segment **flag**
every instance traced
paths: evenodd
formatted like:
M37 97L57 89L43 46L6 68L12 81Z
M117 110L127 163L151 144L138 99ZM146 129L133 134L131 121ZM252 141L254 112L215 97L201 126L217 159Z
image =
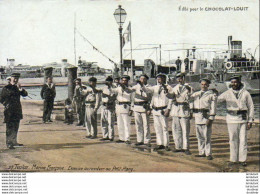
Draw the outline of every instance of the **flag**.
M123 32L122 41L122 47L124 47L124 45L130 41L131 31L131 23L129 22L128 26L124 33Z

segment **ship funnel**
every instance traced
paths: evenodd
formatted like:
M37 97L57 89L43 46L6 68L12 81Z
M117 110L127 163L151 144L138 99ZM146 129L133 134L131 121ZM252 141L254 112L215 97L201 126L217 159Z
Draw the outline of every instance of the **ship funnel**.
M189 57L189 49L187 49L187 53L186 57Z
M242 57L242 41L231 41L231 58L237 58Z
M67 59L62 59L61 68L61 73L62 77L66 77L66 71L67 63Z

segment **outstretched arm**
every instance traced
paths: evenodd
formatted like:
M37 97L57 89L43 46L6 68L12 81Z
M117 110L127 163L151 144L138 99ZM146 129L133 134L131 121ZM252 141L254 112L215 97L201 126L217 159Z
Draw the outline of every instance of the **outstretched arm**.
M218 103L226 101L226 92L222 93L219 97L218 95L217 101Z

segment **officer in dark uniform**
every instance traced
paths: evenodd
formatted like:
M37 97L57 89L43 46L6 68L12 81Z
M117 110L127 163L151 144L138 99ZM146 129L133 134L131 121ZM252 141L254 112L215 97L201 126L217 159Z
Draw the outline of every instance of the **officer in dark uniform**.
M176 63L177 69L177 71L181 71L181 67L182 61L181 62L179 55L178 58L175 63Z
M48 77L47 79L47 83L43 85L42 89L40 95L41 93L41 98L44 99L44 103L43 118L43 123L50 122L52 122L51 118L51 114L53 109L54 99L56 96L56 92L55 85L53 83L53 79L52 77Z
M23 144L21 144L17 143L17 135L19 127L20 120L23 118L22 112L22 108L20 100L20 96L27 96L28 94L21 86L18 82L20 75L19 73L13 73L11 76L11 80L9 84L3 87L1 94L0 102L4 105L5 109L4 110L4 121L6 124L6 144L9 149L15 149L14 146L23 146Z

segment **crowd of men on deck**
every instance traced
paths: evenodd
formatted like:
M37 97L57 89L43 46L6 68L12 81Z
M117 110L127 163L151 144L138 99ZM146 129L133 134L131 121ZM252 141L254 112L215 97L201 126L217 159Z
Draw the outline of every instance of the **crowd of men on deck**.
M97 138L97 112L100 107L101 113L101 122L102 137L101 141L114 141L115 137L114 123L117 119L118 138L117 143L122 143L131 144L130 138L131 116L134 114L137 141L134 146L142 146L151 147L150 115L153 115L154 127L156 134L156 146L152 149L155 151L161 150L170 151L169 142L169 130L168 123L169 117L172 117L172 129L175 147L174 152L183 152L188 155L191 155L189 138L190 134L190 120L194 115L195 121L195 128L198 141L198 146L199 154L195 157L204 157L209 160L213 160L211 144L212 125L215 118L217 107L217 101L225 101L227 110L227 125L230 142L230 166L238 162L243 166L246 166L247 152L247 132L252 126L254 118L254 105L251 97L249 93L243 86L240 76L235 75L231 77L230 89L218 96L218 91L209 89L211 81L205 78L200 80L201 91L194 92L192 87L185 82L185 75L179 72L176 77L178 83L174 88L166 83L166 75L160 74L156 75L157 84L153 86L148 84L149 76L142 74L136 84L130 87L129 83L130 77L126 75L114 79L110 76L106 78L106 85L102 88L96 88L97 79L94 77L90 77L88 86L82 85L80 77L75 80L76 87L74 93L73 101L77 115L77 126L85 125L86 129L86 138L94 139ZM22 119L22 110L20 100L20 95L25 96L29 94L18 84L19 74L12 74L10 82L3 88L0 101L5 107L4 111L6 126L6 144L9 149L23 145L17 143L17 134L20 120ZM51 76L42 88L41 95L44 100L44 105L43 122L52 122L50 117L56 92Z

